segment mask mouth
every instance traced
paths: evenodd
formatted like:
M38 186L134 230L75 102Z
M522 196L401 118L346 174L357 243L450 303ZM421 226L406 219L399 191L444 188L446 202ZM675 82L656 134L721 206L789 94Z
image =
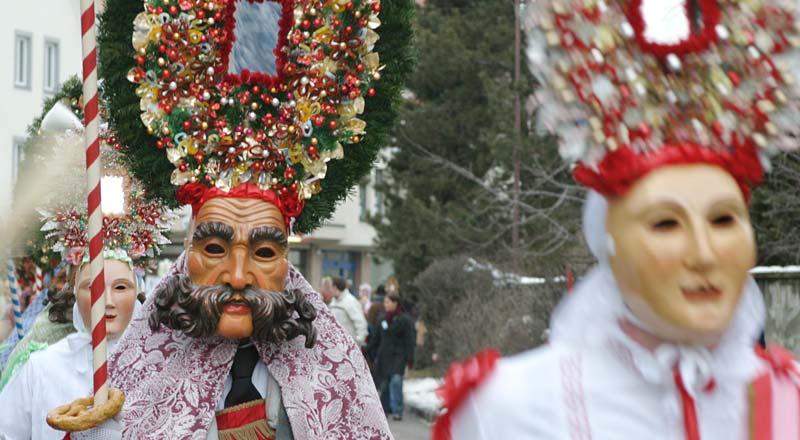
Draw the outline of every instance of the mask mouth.
M687 299L691 301L704 301L717 300L721 298L723 294L722 290L716 285L709 283L699 283L681 287L682 294Z
M226 301L222 304L222 308L223 312L227 314L239 315L252 314L252 308L250 302L241 297L240 295L236 294L232 299Z

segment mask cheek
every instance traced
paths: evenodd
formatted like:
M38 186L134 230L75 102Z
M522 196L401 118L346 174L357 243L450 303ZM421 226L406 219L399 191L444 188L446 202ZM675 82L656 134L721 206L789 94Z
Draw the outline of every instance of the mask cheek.
M273 261L256 263L253 269L255 273L256 281L259 288L271 291L279 291L283 289L284 282L288 273L288 262L284 257L279 257Z
M195 284L204 285L213 284L218 275L219 269L224 264L211 264L209 257L205 256L202 252L190 250L188 255L187 266L190 277Z

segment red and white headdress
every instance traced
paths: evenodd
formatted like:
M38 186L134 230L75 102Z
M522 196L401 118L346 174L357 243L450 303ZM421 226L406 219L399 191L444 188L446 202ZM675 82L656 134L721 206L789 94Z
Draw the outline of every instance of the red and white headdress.
M528 52L532 70L542 86L537 94L539 127L560 134L562 157L575 163L574 176L579 182L609 197L623 194L638 178L661 166L673 164L708 163L725 168L737 181L746 195L761 181L770 156L780 151L796 149L800 143L797 119L799 94L791 71L800 41L793 2L780 1L652 0L546 0L529 3L526 26L530 27Z

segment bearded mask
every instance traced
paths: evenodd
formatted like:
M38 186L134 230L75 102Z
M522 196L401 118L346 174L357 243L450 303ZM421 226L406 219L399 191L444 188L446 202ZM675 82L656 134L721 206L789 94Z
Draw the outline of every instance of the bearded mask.
M149 320L150 327L156 332L161 323L170 328L184 332L187 336L204 338L217 334L220 323L226 313L226 307L234 300L248 309L251 318L249 332L255 339L265 342L281 342L291 340L299 336L306 336L306 348L312 348L316 339L316 331L313 325L317 310L307 301L301 292L291 291L272 292L249 286L239 292L224 283L208 286L197 286L193 284L190 277L184 274L177 274L167 281L160 290L156 291L155 309Z
M195 218L195 227L187 257L188 276L180 276L166 284L165 288L156 293L156 310L149 320L152 328L157 329L160 322L194 337L204 337L216 334L224 337L240 339L255 335L258 340L277 342L305 334L307 346L313 345L315 333L311 323L317 313L302 295L282 291L288 272L288 244L286 227L282 213L276 206L266 201L258 199L216 197L209 200L200 207Z

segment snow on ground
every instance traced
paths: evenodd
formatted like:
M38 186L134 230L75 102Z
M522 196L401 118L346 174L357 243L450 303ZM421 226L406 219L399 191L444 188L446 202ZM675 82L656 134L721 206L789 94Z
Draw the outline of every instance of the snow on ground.
M754 268L749 272L752 274L762 274L785 273L800 273L800 266L760 266Z
M429 378L421 378L419 379L405 379L403 386L404 403L408 406L412 407L428 415L435 415L439 413L442 403L436 394L436 390L442 383L441 379Z

